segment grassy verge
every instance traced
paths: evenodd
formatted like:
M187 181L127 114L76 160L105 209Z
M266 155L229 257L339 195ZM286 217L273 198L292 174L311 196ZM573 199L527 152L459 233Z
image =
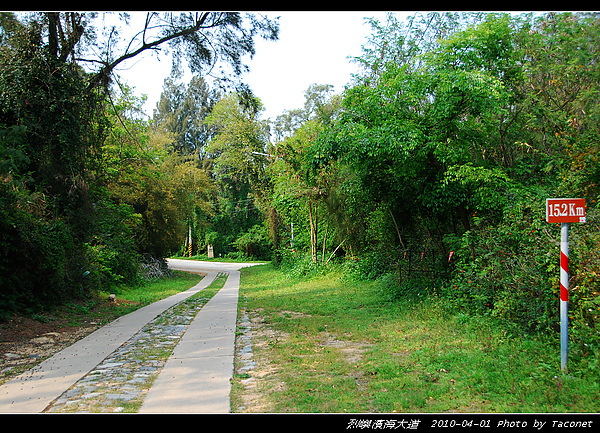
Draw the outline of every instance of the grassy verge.
M351 281L339 272L308 278L291 278L269 265L243 268L240 289L240 308L252 320L254 369L233 381L232 404L234 412L341 413L345 412L380 413L403 412L418 413L469 412L500 413L561 412L596 412L600 411L598 370L584 361L574 365L567 376L560 371L560 352L558 340L546 337L512 337L489 317L471 317L449 313L435 297L415 297L391 303L386 302L381 283Z
M137 309L191 288L201 280L202 275L179 271L174 271L172 277L136 286L124 286L114 291L116 295L116 303L107 302L110 294L101 292L98 296L85 302L73 303L68 303L60 307L54 314L64 318L68 318L69 326L77 326L91 322L99 324L106 324L121 316Z
M243 257L217 257L209 258L207 254L199 254L191 256L176 256L170 257L174 259L185 260L193 260L213 262L232 263L265 263L269 260L258 260L253 258Z
M202 279L201 275L191 273L175 271L172 278L165 279L136 286L124 286L115 291L117 303L109 302L109 293L101 293L92 299L81 301L75 300L53 309L38 313L30 317L15 316L13 321L0 324L0 342L3 350L21 352L27 356L27 347L31 346L30 339L51 332L56 332L60 334L59 340L61 344L54 345L40 352L39 348L35 349L36 358L27 358L26 362L19 361L12 363L0 357L0 384L33 367L62 348L84 337L99 327L135 310L149 304L186 290L194 286Z

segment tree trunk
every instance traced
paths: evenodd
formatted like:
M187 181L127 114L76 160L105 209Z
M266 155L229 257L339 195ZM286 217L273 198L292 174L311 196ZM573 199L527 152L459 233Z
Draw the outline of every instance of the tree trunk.
M312 259L313 263L317 263L318 258L317 255L317 230L318 226L317 215L317 204L312 202L314 201L309 198L308 205L310 230L311 252ZM313 204L314 204L314 211L313 208Z
M337 251L345 241L347 239L344 239L336 248L330 256L325 264L326 265L331 259L333 257Z
M326 244L328 232L329 222L328 220L326 227L323 243L322 252L322 263L326 262L325 261L325 258Z
M51 12L46 14L48 21L48 30L49 34L48 39L48 49L51 55L55 60L58 56L58 31L59 21L60 17L58 12Z
M400 243L401 244L403 249L406 250L406 248L403 242L400 231L394 216L389 206L389 205L386 204L386 206L390 215L396 230L397 235ZM402 279L400 262L398 259L396 265L397 265L398 279L400 285L402 283Z
M394 224L399 241L403 248L403 249L407 249L406 248L402 240L401 234L400 233L399 228L391 210L390 207L386 205L388 209L388 211L391 217Z

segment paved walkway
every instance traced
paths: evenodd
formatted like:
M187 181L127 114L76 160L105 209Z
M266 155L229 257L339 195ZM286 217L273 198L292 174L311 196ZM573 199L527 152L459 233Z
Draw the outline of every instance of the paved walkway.
M180 413L225 413L230 411L229 402L230 380L233 374L233 360L239 284L239 269L253 264L210 263L181 260L169 260L169 266L174 269L202 272L207 274L199 284L188 290L137 310L112 322L10 381L0 386L0 413L40 413L53 401L98 365L113 352L126 342L145 325L167 309L208 286L219 272L228 272L229 276L224 286L200 311L176 348L144 401L140 412Z
M240 271L231 271L224 286L199 312L178 344L147 395L139 413L226 413L230 411L230 401L229 397L234 368L234 350Z

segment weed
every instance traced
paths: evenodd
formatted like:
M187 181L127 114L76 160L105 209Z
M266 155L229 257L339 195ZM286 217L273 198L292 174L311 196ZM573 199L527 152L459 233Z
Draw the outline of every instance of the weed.
M489 315L458 314L444 305L434 292L417 296L397 296L392 302L379 281L361 281L347 277L339 268L327 273L290 276L270 265L242 269L240 305L254 321L253 351L257 366L247 373L257 381L253 393L260 391L260 400L253 399L255 406L266 412L534 412L597 412L600 408L597 398L600 388L597 368L589 368L588 364L574 360L567 376L561 374L559 344L557 338L536 334L511 333L504 328L505 323ZM246 388L236 385L232 401L241 401ZM245 406L243 411L254 411L252 407Z

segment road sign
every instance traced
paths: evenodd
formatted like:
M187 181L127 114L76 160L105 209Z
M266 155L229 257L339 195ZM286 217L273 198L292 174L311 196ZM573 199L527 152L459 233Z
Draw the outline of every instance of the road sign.
M586 222L586 212L585 199L575 198L550 198L546 200L546 219L548 223L559 223Z
M560 257L560 310L561 352L561 370L567 370L568 346L568 301L569 279L568 268L569 246L568 235L569 237L569 223L575 222L580 223L586 222L585 207L585 199L575 198L552 198L546 200L546 219L548 223L561 223L561 237L560 244L561 248Z

